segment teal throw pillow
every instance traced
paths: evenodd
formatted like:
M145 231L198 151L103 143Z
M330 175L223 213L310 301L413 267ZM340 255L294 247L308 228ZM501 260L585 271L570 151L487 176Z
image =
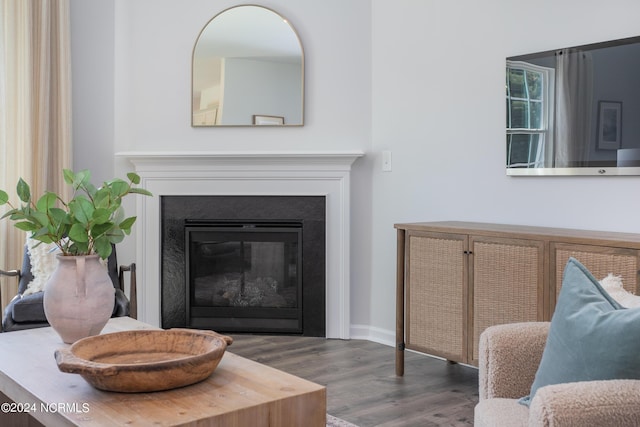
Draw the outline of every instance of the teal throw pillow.
M581 381L616 379L640 379L640 309L625 309L609 296L589 271L577 259L571 258L565 268L561 289L551 323L546 345L529 396L520 399L520 403L528 406L539 388L547 385Z

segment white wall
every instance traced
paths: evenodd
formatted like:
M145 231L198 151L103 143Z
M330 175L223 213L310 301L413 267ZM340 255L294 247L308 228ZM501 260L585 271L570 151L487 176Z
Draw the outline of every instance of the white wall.
M190 58L197 34L212 16L238 2L199 0L73 0L75 39L92 37L96 40L74 56L74 79L96 83L91 92L74 95L76 118L84 122L74 125L76 164L107 174L125 169L103 154L108 146L113 152L131 150L241 150L245 149L290 150L355 149L367 151L367 157L357 161L352 181L352 321L355 335L392 343L395 321L395 222L442 220L467 220L635 232L639 232L640 177L509 177L505 176L504 97L504 60L508 56L637 35L640 4L637 0L563 0L541 0L534 9L513 0L462 1L376 0L296 0L273 0L261 3L288 17L301 36L306 58L305 127L284 129L226 128L190 128ZM109 52L111 26L114 34L113 69L102 73L94 69L92 50ZM113 102L113 119L106 110L97 116L77 109L97 101L103 106ZM393 172L381 172L381 150L393 151ZM113 22L109 26L110 13L99 16L91 12L109 12L113 5ZM102 148L95 147L97 140L107 139ZM78 20L92 20L86 25L78 25Z
M87 1L71 0L71 20L72 84L74 163L75 170L90 168L95 182L100 182L113 177L114 161L114 73L114 1L91 0Z
M633 0L592 1L574 0L541 0L532 8L523 2L510 0L458 1L373 0L373 84L372 137L376 163L373 169L373 237L371 311L370 326L386 330L393 329L395 231L392 223L439 220L465 220L633 232L640 232L640 177L506 177L505 172L505 89L504 60L508 56L639 35L640 2ZM380 172L380 151L385 149L393 151L393 173Z
M186 150L235 150L260 148L277 150L316 149L365 149L370 141L370 79L368 70L370 63L370 8L365 0L344 2L333 0L320 3L309 0L291 2L283 0L261 2L288 18L300 35L307 59L305 128L272 129L268 131L251 128L221 128L213 129L191 128L189 118L190 110L191 56L193 47L200 30L215 14L238 3L234 1L191 0L187 3L176 0L116 0L116 150L160 150L180 147ZM338 30L327 31L329 23ZM358 28L356 34L348 30Z

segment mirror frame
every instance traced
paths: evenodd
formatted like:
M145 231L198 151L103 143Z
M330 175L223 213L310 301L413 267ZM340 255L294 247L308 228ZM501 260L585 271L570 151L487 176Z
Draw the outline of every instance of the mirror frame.
M208 20L199 33L192 51L191 66L191 89L190 93L191 115L191 128L197 128L237 127L297 127L304 126L305 116L305 56L304 47L298 32L292 24L286 17L272 9L261 5L253 4L242 4L230 7L221 11ZM254 120L249 124L225 124L203 125L196 125L194 122L194 75L195 69L194 65L196 49L204 31L216 18L229 11L240 7L256 7L272 13L284 21L296 37L300 47L301 63L301 88L300 111L301 115L299 123L288 124L285 120L283 124L270 121L263 124L256 123L255 116L249 118Z

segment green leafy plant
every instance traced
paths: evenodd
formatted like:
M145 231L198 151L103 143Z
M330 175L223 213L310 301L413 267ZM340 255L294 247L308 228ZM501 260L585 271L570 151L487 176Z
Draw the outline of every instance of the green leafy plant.
M34 198L28 185L21 177L17 184L16 191L21 203L18 208L11 204L7 192L0 190L0 206L7 204L11 209L1 217L15 221L15 228L31 233L31 238L47 244L53 243L61 250L63 255L84 255L97 254L104 260L111 254L113 244L119 243L130 233L136 217L125 217L122 200L128 194L152 195L149 191L134 186L140 183L140 177L134 173L127 173L128 182L118 178L105 182L99 189L91 184L91 174L87 169L76 173L66 168L63 172L65 182L73 187L73 197L68 201L64 201L59 195L48 191L38 198Z

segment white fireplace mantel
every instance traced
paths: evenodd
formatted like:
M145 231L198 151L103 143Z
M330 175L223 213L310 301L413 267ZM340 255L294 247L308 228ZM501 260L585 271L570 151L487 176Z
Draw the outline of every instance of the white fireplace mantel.
M340 152L269 152L253 151L225 152L120 152L115 156L129 160L141 178L141 186L152 192L154 197L137 197L136 256L138 267L139 318L143 321L160 326L160 282L161 278L160 249L160 202L161 196L178 195L275 195L326 196L326 334L328 338L349 339L350 313L350 174L352 163L365 154L356 151Z

